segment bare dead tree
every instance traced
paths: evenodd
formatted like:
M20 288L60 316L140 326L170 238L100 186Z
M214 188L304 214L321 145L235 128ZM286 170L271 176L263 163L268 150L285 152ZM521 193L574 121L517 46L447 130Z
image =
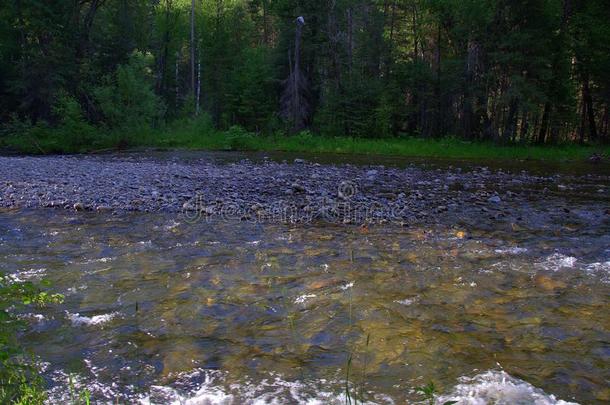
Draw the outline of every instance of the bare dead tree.
M305 128L309 119L311 111L311 107L307 98L309 85L306 78L301 70L300 61L300 50L302 38L302 29L305 24L304 18L300 15L296 20L294 54L291 58L290 50L288 53L289 65L289 77L283 83L284 88L280 100L281 107L280 115L290 126L292 132L296 132Z

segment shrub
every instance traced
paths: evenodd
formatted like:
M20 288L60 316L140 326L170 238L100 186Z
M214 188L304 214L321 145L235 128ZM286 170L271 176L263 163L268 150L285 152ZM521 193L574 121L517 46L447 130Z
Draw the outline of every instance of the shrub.
M128 63L118 67L115 73L104 78L104 84L94 89L94 95L109 128L139 128L153 126L163 115L165 111L165 106L159 97L154 93L152 83L152 75L150 67L151 55L135 51L131 56Z
M225 150L247 150L251 149L252 141L254 140L254 136L241 127L239 126L233 126L225 132Z
M77 100L66 93L61 93L58 97L53 109L53 113L59 119L59 124L55 129L48 130L61 145L63 150L75 151L79 151L88 147L94 142L97 131L95 127L88 123L84 117L81 107Z

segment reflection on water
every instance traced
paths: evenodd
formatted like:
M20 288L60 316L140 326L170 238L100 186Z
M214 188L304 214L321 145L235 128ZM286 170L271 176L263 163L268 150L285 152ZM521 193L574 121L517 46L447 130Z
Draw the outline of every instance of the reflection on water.
M151 151L144 150L120 153L113 152L108 154L95 155L103 159L118 159L123 160L131 158L138 162L144 159L150 159L156 161L174 161L182 163L188 162L192 163L201 161L219 164L228 164L240 162L245 159L254 162L262 162L268 160L279 162L291 162L295 159L305 159L306 161L332 165L341 164L364 165L383 165L387 167L403 167L416 166L431 169L441 168L460 167L466 171L483 166L502 170L511 173L519 173L526 169L529 174L552 175L558 174L573 175L610 175L610 166L609 162L595 163L584 161L542 161L518 159L465 159L424 157L426 158L374 155L303 152L265 152L187 151L183 150Z
M412 389L433 380L448 398L463 398L466 403L479 404L500 397L507 403L556 403L554 397L586 403L610 401L608 363L610 359L608 298L610 291L610 229L607 222L589 224L575 232L563 234L560 229L492 230L494 224L486 223L477 228L361 228L318 224L309 226L220 222L188 224L175 215L127 214L119 216L40 210L4 212L0 216L0 261L5 271L21 279L49 279L55 291L65 294L65 303L27 316L32 326L24 341L46 365L46 375L54 387L50 393L57 400L67 393L66 382L70 373L98 399L160 403L192 401L219 403L263 402L275 398L280 402L345 403L346 366L351 355L349 386L353 397L376 403L399 403L421 399Z

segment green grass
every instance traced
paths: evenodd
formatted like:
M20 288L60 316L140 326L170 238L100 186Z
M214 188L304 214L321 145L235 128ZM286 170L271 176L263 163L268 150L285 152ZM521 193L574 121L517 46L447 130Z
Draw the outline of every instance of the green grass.
M206 119L201 121L176 123L160 129L148 129L98 132L95 136L82 137L65 135L65 131L55 132L51 129L30 131L26 133L0 138L0 148L23 153L41 154L91 152L106 150L145 147L172 149L208 150L273 151L319 153L354 154L408 157L423 157L469 159L500 159L504 160L525 159L550 161L583 160L595 153L610 156L610 146L583 146L570 144L554 146L522 145L509 145L503 146L481 142L467 142L456 138L428 139L413 137L375 138L327 137L304 132L296 135L288 136L283 134L259 135L252 134L238 127L233 127L226 131L215 131Z

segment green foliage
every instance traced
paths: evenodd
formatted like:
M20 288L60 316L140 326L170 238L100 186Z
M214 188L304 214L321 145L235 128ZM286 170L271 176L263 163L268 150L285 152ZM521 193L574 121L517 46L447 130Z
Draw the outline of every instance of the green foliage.
M373 133L377 134L378 137L387 138L394 134L393 127L393 123L394 109L391 102L390 98L387 94L383 94L380 98L379 102L377 106L374 111L374 126Z
M321 108L320 117L316 122L323 134L334 136L377 137L391 134L387 133L391 113L388 109L388 105L383 103L382 96L382 90L380 82L352 73L344 82L342 88L327 95L326 102Z
M312 131L331 137L388 138L404 134L439 139L451 134L464 139L518 144L579 142L592 144L610 142L609 124L610 96L610 41L610 9L604 1L530 0L526 1L448 0L298 2L293 0L269 1L194 2L194 38L191 34L191 1L72 1L62 0L43 4L39 1L0 2L0 57L0 122L2 143L33 153L76 152L119 145L123 147L145 144L152 129L176 127L183 139L191 129L180 124L196 115L208 114L217 132L238 125L251 132L268 135L282 128L280 98L295 63L295 16L303 16L298 84L302 124ZM163 135L167 144L180 144L182 140ZM249 140L236 147L259 145L260 141ZM214 142L228 147L215 133Z
M234 67L229 84L228 112L236 123L249 130L259 132L265 129L276 109L278 101L274 96L275 92L274 85L272 80L273 72L268 50L264 48L245 49L240 58L242 62Z
M6 123L0 126L0 138L10 137L16 134L20 134L29 133L32 129L33 125L30 119L19 119L18 114L12 113Z
M164 114L164 106L162 102L152 89L150 63L151 65L151 55L138 52L133 52L127 64L119 65L115 73L104 78L104 85L97 87L94 91L95 98L105 119L106 124L111 128L117 129L151 127Z
M298 133L292 136L292 140L305 147L312 144L312 143L315 139L315 138L314 134L310 131L306 130Z
M23 321L15 315L20 311L29 306L42 306L61 302L64 297L58 294L50 294L29 282L18 282L7 276L0 275L0 403L7 404L42 404L46 397L43 387L43 382L33 362L20 347L16 337L25 326Z
M225 132L225 143L223 149L228 150L251 150L251 144L255 136L248 132L240 126L232 126L229 130Z
M95 136L97 132L95 128L85 120L81 107L77 100L66 93L60 94L56 103L53 107L53 114L57 117L59 124L52 130L54 137L58 138L60 143L64 144L71 150L76 151L83 150L95 143Z
M69 378L69 384L70 401L70 405L89 405L91 397L90 391L86 389L78 390L76 389L72 375L70 373Z
M28 153L47 153L66 152L70 153L86 151L96 147L102 139L98 129L86 121L80 105L75 98L65 93L61 92L52 108L53 115L52 119L57 123L53 126L45 121L38 121L35 125L28 119L21 120L13 116L11 121L3 126L0 131L4 138L4 146Z
M215 129L209 116L203 114L195 119L186 119L161 128L150 130L101 133L96 139L96 144L87 150L112 149L122 146L126 142L131 146L217 150L277 151L399 156L416 157L521 160L543 160L552 162L573 161L584 161L594 154L610 157L610 148L573 145L544 146L524 145L509 145L501 146L479 141L469 142L454 138L427 139L412 137L400 137L376 139L322 136L306 131L288 137L280 132L270 135L254 135L239 127L229 131L219 131ZM52 152L67 153L74 152L53 136L50 128L37 125L31 128L29 137L23 134L0 138L0 146L27 153L48 153Z
M416 388L416 391L422 394L429 405L435 405L436 401L437 392L437 388L433 382L429 382L427 385L420 387ZM441 404L443 405L452 405L458 403L458 401L453 401L449 400L451 401L446 401Z

